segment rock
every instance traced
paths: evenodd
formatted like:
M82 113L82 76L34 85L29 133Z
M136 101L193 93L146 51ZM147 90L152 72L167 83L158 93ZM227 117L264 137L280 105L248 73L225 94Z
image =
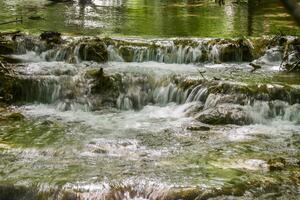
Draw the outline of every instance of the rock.
M12 53L16 52L17 47L17 43L16 42L11 40L3 39L0 38L0 54L6 55L9 54L14 54Z
M291 178L293 180L295 180L293 181L299 184L300 182L300 172L296 172Z
M253 62L249 63L249 65L254 68L250 71L253 72L257 70L257 69L261 69L261 65L259 65Z
M238 42L237 44L230 44L223 47L221 52L220 59L222 62L239 61L244 61L249 62L247 61L252 61L253 57L251 53L251 48L242 42Z
M17 113L13 113L7 116L7 118L12 120L19 121L25 119L25 116L20 113L16 112Z
M92 93L103 92L113 89L114 86L113 79L110 78L112 77L106 76L104 75L103 68L98 69L100 70L95 71L91 74L92 73L88 74L94 78L93 84L94 82L94 85L92 87Z
M95 39L93 40L85 41L81 42L79 50L79 55L81 60L88 61L102 62L106 62L108 59L108 54L105 43L100 39Z
M203 123L215 125L228 124L232 124L243 125L250 124L252 120L251 119L250 117L243 108L242 106L231 104L220 104L215 107L209 108L201 112L197 115L196 114L196 119Z
M48 45L49 44L60 44L62 40L61 37L61 33L50 31L47 31L43 32L40 36L41 40L46 41Z
M210 127L206 126L191 126L187 127L187 130L194 131L209 131L210 129Z
M50 126L54 124L54 122L49 120L46 120L42 122L41 125L46 126Z
M122 58L123 58L125 62L132 62L133 60L134 55L134 51L129 47L120 47L119 51L122 56Z
M10 149L12 147L10 145L6 144L0 143L0 149Z
M167 197L162 199L171 200L175 200L179 199L190 200L198 199L202 194L204 192L199 188L172 188L168 193L166 196Z
M271 171L275 171L282 170L285 168L286 164L286 162L284 158L278 157L280 158L269 159L267 163L268 163L269 167L270 172Z
M86 78L91 79L91 94L97 96L96 100L94 103L99 106L100 105L115 106L117 102L118 96L119 96L122 85L122 77L118 74L113 75L109 76L104 74L103 68L98 69L100 70L91 70L86 72Z
M15 100L15 98L19 95L20 89L19 85L20 83L15 74L14 71L10 65L3 65L0 61L0 102L6 103L10 103Z
M96 149L91 152L98 154L105 154L109 152L105 149L99 148Z
M7 63L20 63L23 61L21 59L15 58L9 55L0 55L0 61Z

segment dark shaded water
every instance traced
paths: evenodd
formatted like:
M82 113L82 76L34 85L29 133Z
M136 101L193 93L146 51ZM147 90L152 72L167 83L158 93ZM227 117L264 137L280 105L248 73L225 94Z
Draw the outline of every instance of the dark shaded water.
M243 2L239 4L227 1L225 6L220 6L213 1L195 0L175 0L171 1L151 0L95 0L88 3L83 3L79 0L72 3L51 3L45 0L37 1L39 0L0 0L0 17L1 21L8 21L23 17L24 21L22 24L10 24L5 26L1 26L1 29L19 29L31 32L38 33L42 30L54 30L71 34L90 35L105 35L163 37L224 37L255 36L283 33L295 35L299 35L300 31L293 19L286 11L278 0L270 0L258 2L253 0L248 3Z

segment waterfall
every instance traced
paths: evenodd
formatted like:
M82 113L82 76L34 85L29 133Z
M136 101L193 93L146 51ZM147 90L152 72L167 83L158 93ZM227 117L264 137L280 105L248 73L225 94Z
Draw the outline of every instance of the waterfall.
M42 55L46 61L65 61L71 63L79 63L86 60L93 60L98 61L94 55L105 53L106 55L107 52L109 61L123 62L144 62L153 61L161 63L171 63L184 64L210 62L214 63L227 62L232 62L251 61L251 44L247 45L242 45L235 41L212 39L171 39L163 41L156 39L149 40L115 39L98 39L88 38L73 40L67 40L63 43L59 45L50 46L34 38L23 37L17 41L18 46L17 51L19 54L23 54L29 51L35 51L38 55ZM95 50L95 54L91 56L90 54Z

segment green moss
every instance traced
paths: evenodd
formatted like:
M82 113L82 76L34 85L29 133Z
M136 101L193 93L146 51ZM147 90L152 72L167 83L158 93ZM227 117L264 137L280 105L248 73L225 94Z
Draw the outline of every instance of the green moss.
M252 54L254 59L258 59L260 57L264 55L269 45L270 41L270 39L268 38L264 38L260 37L262 38L256 38L251 40L252 46L253 46L252 50Z
M280 157L278 158L269 159L268 162L269 167L270 171L284 170L283 169L285 168L286 164L286 162L284 158Z
M25 119L24 115L21 114L21 113L15 112L17 113L13 113L7 116L7 118L11 120L18 121Z
M167 194L166 200L176 200L180 199L189 200L194 200L198 198L196 197L202 196L200 195L204 192L201 189L197 188L172 188L168 195Z

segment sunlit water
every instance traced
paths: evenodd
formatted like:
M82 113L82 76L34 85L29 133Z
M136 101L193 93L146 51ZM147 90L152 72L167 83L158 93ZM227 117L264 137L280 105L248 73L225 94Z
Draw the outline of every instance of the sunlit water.
M5 30L16 29L24 30L33 33L39 33L43 30L49 30L62 32L77 35L124 35L129 36L162 37L178 36L185 37L228 37L272 35L281 33L293 35L299 35L299 29L293 19L279 2L278 0L259 1L253 0L248 4L243 1L238 5L235 1L227 0L225 6L220 6L213 1L198 0L192 1L166 1L154 0L150 1L138 0L98 0L84 1L76 0L70 3L52 3L46 0L0 0L0 23L22 18L23 24L16 23L5 25L1 25L1 29Z

